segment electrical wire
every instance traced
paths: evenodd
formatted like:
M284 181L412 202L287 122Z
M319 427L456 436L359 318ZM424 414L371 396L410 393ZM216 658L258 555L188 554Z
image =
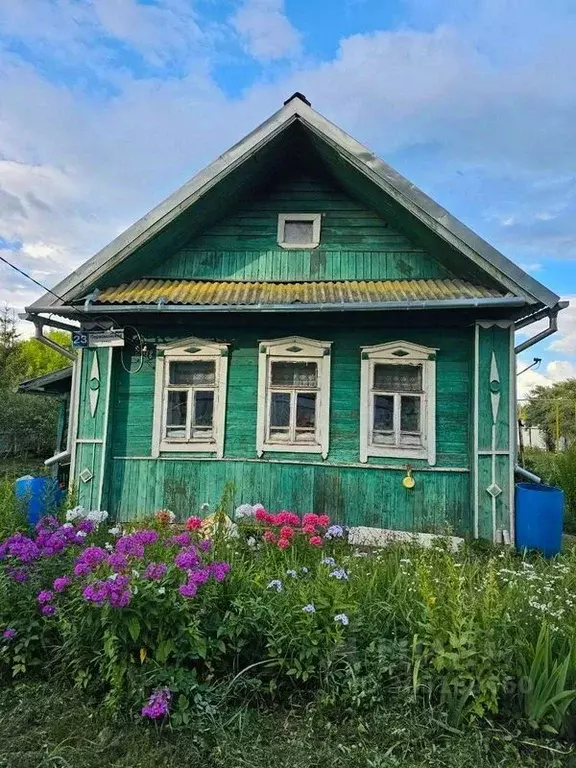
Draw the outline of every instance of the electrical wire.
M55 297L60 301L65 302L64 298L45 286L22 269L9 261L0 254L0 261L1 261L45 291ZM91 322L99 326L101 330L111 332L124 341L124 335L118 332L113 328L107 328L95 317L76 307L75 310L79 315L86 317ZM142 339L138 331L132 326L128 326L135 330L139 340L141 359L140 366L134 372L139 372L143 363ZM109 318L112 322L116 322L113 318ZM123 367L130 373L125 367L122 360ZM49 313L51 315L56 313Z

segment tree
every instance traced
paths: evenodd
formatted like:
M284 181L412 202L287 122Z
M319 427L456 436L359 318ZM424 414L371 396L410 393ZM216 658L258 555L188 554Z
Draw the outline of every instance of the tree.
M534 388L525 406L525 421L528 426L535 426L542 429L547 446L551 449L556 448L560 437L564 438L569 445L576 445L576 377L565 381L546 386L541 385Z
M32 453L44 456L52 454L54 448L59 405L57 399L52 397L33 396L17 393L16 389L20 381L39 376L70 365L70 361L64 356L44 345L35 339L21 339L17 329L15 311L6 306L0 310L0 420L0 454L8 455ZM71 348L70 334L60 331L53 331L46 335L61 346Z

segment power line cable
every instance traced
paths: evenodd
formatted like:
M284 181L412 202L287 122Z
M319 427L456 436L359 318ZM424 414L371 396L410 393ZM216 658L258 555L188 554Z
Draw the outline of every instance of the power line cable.
M64 298L45 286L22 269L11 262L1 255L0 256L0 260L38 286L55 297L60 301L65 302ZM124 336L117 333L115 328L107 328L96 318L76 307L73 309L79 314L86 317L89 321L94 323L99 326L101 330L112 332L124 341ZM140 344L142 340L139 333L137 332ZM53 315L57 313L49 313ZM116 322L112 319L111 317L112 322Z

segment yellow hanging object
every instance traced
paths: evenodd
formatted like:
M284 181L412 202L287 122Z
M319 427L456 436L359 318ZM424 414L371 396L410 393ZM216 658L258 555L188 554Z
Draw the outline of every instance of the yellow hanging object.
M415 485L415 481L413 477L412 476L412 471L409 467L407 470L407 475L403 478L402 482L403 486L407 489L412 489Z

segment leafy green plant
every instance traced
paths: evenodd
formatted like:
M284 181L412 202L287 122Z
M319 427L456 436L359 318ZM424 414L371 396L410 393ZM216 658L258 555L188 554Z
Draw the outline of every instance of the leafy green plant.
M524 691L523 696L524 712L531 726L536 729L540 729L558 734L563 728L569 707L576 697L576 689L568 687L569 678L573 673L573 650L571 645L562 659L555 659L553 655L553 645L548 624L543 622L536 644L532 651L532 660L521 681L521 687Z

